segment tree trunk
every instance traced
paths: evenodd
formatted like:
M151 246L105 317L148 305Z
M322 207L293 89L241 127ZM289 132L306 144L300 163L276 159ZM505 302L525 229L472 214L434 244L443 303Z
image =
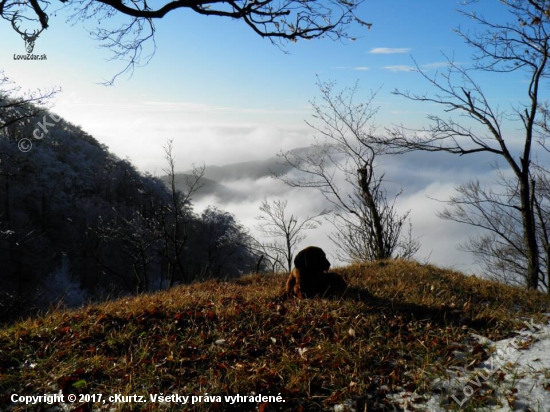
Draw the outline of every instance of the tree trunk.
M524 243L526 250L527 270L526 277L528 289L534 290L538 289L540 266L535 224L534 208L533 199L534 193L531 193L528 174L524 174L519 180L520 186L520 194L524 239Z
M376 259L379 260L388 258L391 256L386 256L384 237L384 232L379 212L376 204L371 192L371 189L369 185L369 173L372 173L372 170L368 171L366 167L358 170L359 178L359 185L361 189L363 199L370 212L373 224L374 235L376 248Z

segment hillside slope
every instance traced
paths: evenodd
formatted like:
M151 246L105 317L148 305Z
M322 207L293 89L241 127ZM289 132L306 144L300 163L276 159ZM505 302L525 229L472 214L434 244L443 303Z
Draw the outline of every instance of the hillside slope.
M199 215L194 212L193 203L178 195L173 197L171 191L159 178L139 172L129 160L120 159L81 128L44 109L30 105L28 109L41 114L38 118L30 116L23 121L13 122L10 113L0 110L0 267L0 323L9 322L53 305L61 304L76 307L90 299L96 301L110 297L162 289L175 282L185 283L192 279L187 274L205 277L237 277L254 269L259 259L247 245L255 242L244 226L232 215L218 208L208 208ZM52 122L42 139L29 139L38 128L37 123L41 118ZM226 197L237 196L217 183L205 181L213 192Z
M413 262L393 261L338 269L351 286L344 299L279 300L285 275L250 276L230 283L213 281L176 288L165 292L119 300L74 311L57 311L41 318L22 322L0 331L0 410L24 410L24 403L14 403L13 394L35 396L62 392L66 398L68 394L91 394L70 405L78 410L225 410L296 411L346 410L343 405L353 403L358 411L402 410L388 395L405 391L413 393L420 400L431 391L430 383L450 368L459 366L471 368L487 359L488 353L472 338L472 332L494 340L514 336L513 329L521 327L520 317L540 319L542 312L548 311L550 300L545 296ZM59 410L71 410L53 398L49 398ZM452 408L458 407L448 400L451 394L442 393L442 399ZM160 402L160 395L181 395Z

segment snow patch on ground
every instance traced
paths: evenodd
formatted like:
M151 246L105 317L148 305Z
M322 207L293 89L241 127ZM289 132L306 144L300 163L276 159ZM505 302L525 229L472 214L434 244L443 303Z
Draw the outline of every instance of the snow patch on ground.
M460 368L449 370L446 378L440 378L431 383L435 392L428 398L407 392L391 395L391 399L406 411L418 411L445 412L451 410L488 411L506 412L511 411L544 412L550 411L550 324L535 324L525 318L525 328L518 332L516 337L495 342L481 336L473 336L490 356L476 367L472 369Z

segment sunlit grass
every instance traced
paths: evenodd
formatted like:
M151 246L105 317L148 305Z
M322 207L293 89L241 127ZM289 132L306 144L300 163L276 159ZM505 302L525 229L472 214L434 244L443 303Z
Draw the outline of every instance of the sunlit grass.
M248 276L231 283L212 281L175 288L169 291L119 300L72 311L55 311L45 316L20 322L0 331L0 410L7 407L11 393L34 395L55 392L100 394L143 395L149 401L149 394L212 395L281 395L285 402L261 406L263 410L326 410L347 400L355 401L359 410L394 410L385 394L406 390L420 394L430 391L430 382L451 366L474 365L484 360L485 352L469 350L470 333L475 332L494 340L510 336L512 331L523 326L518 318L531 317L548 310L549 300L547 296L412 262L392 261L346 267L339 270L351 286L347 296L342 299L280 300L285 275ZM99 410L256 410L256 403L245 403L236 406L225 403L166 404L154 403L107 404L92 405ZM457 351L466 351L464 358L454 356ZM24 410L23 404L13 410Z

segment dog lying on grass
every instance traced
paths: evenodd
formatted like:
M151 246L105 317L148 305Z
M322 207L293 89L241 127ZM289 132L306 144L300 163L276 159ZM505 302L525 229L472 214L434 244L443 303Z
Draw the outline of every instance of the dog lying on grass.
M301 298L320 296L332 296L343 295L347 288L347 284L341 276L335 273L326 271L330 268L330 262L327 260L326 255L322 249L313 245L304 249L297 254L294 260L295 267L290 274L286 283L285 290L285 297L295 296Z

